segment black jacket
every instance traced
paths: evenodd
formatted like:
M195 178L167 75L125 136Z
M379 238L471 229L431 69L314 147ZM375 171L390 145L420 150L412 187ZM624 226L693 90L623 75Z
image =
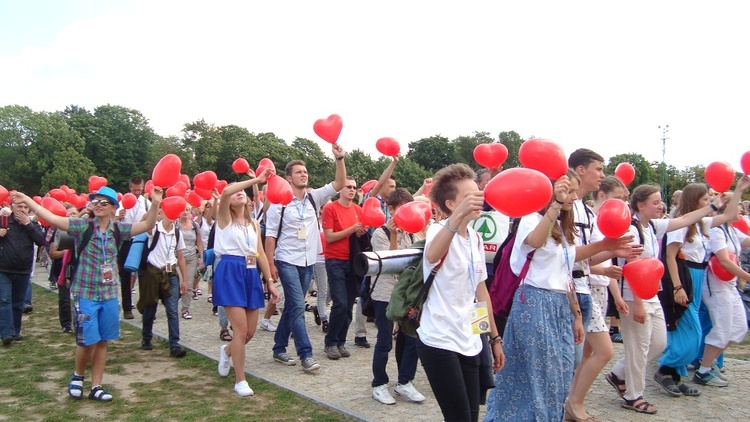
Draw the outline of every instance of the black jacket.
M11 216L9 220L9 228L7 233L4 237L0 237L0 272L16 274L30 274L34 263L34 252L35 244L42 247L45 243L44 235L38 222L32 222L25 226L20 224Z

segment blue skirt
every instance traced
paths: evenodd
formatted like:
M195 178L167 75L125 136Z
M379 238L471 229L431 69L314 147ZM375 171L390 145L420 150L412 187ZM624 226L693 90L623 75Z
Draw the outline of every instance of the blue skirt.
M702 336L702 331L699 316L699 310L702 294L702 286L704 282L705 269L689 268L693 286L693 300L688 304L688 308L679 319L676 325L676 329L672 331L667 331L667 346L663 354L659 359L659 365L675 368L681 377L688 376L686 365L692 362L700 351Z
M213 292L213 302L215 306L236 306L248 309L256 309L263 308L265 304L263 288L257 268L248 269L246 266L246 260L244 256L222 255L214 271Z
M515 295L505 331L503 348L506 356L506 365L495 377L495 388L489 392L485 421L559 421L563 420L564 402L572 383L574 372L574 355L573 316L565 294L524 285L520 287ZM523 303L520 298L523 292L525 299Z

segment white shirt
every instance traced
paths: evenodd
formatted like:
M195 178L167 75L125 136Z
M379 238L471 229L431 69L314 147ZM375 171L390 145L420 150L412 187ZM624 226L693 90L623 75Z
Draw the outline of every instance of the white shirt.
M185 250L185 245L181 235L179 241L176 240L175 224L170 231L166 231L163 226L162 222L158 222L155 229L160 232L156 247L148 254L148 263L158 268L163 269L168 265L172 265L177 263L176 251ZM150 247L153 240L153 236L149 231L148 236L148 241L145 247Z
M493 263L497 252L505 239L508 235L510 225L510 221L509 217L497 211L494 210L490 211L483 211L478 219L471 221L469 225L479 233L484 243L484 249L485 261L488 265Z
M135 223L140 222L145 215L151 207L151 202L142 195L137 197L137 201L135 206L125 212L125 216L123 217L122 222L127 223ZM121 200L120 203L120 208L117 210L123 209Z
M593 227L595 222L595 218L592 211L588 209L583 200L579 199L573 202L574 214L574 221L578 235L575 238L575 245L582 246L592 243ZM575 290L577 293L590 294L589 283L590 266L589 259L585 259L578 262L573 263L573 270L583 271L585 275L580 278L574 278Z
M475 230L468 227L468 239L463 238L457 234L453 236L446 258L442 266L437 272L423 309L419 327L417 331L420 339L426 345L470 356L478 354L483 347L479 336L472 333L470 314L474 306L477 285L485 280L487 276L482 241ZM426 236L426 248L442 228L444 224L434 224L428 228ZM431 264L425 258L422 263L425 281L432 269L439 261Z
M715 254L724 249L729 253L735 254L739 258L742 242L748 237L727 223L726 225L713 228L710 231L709 251ZM709 284L711 293L719 291L736 291L737 278L736 277L728 281L720 281L710 270L707 271Z
M282 206L278 204L271 205L268 209L266 215L266 237L272 237L277 239L274 254L274 259L298 266L311 266L317 261L317 255L323 250L319 234L318 211L336 192L330 183L320 188L312 190L301 200L296 197L286 207L280 235L278 231ZM305 239L298 239L299 230L304 227ZM314 208L307 197L308 195L312 197L317 208Z
M706 232L710 230L712 222L712 217L704 217L700 222L696 224L697 231L692 240L687 242L684 240L688 230L688 227L683 228L667 233L667 244L677 243L681 245L680 250L687 261L698 263L702 263L706 260L709 238L702 235L702 231L698 225L703 225Z
M230 223L222 230L217 221L214 242L214 250L217 258L222 255L246 256L255 255L257 252L258 235L256 231L256 224L254 220L251 220L251 224L245 228L237 223Z
M568 283L575 257L575 245L564 242L559 245L555 243L554 239L550 236L541 248L537 248L532 260L526 277L523 283L542 289L565 293L569 291ZM536 212L522 217L511 253L511 268L515 275L519 275L526 261L528 253L532 252L534 248L524 242L528 236L545 216Z
M652 219L653 227L649 223L645 227L641 224L643 236L643 245L644 251L639 258L660 258L660 241L666 233L670 219ZM622 296L625 301L634 301L634 296L626 280L625 280L622 287ZM639 244L640 240L637 226L631 225L627 233L634 236L634 240L631 244ZM645 302L650 302L659 303L658 294L652 298L642 300ZM655 228L655 234L653 228Z
M196 222L200 221L199 227L198 231L204 246L204 249L207 248L208 240L210 234L211 226L207 222L205 218L201 216Z

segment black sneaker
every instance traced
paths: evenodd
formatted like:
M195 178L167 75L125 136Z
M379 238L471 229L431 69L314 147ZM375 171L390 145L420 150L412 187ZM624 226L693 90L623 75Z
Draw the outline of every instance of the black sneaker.
M321 325L321 321L319 313L318 308L317 306L313 306L314 322L315 320L316 325Z
M186 353L185 349L178 345L170 349L170 356L172 357L179 358L183 357L187 354Z
M355 337L355 343L358 347L365 348L370 348L370 344L367 340L366 337Z
M328 332L329 324L328 320L324 320L320 323L322 323L322 331L323 333L327 333Z
M33 311L33 306L31 305L24 305L23 308L22 313L25 314L32 313Z
M150 340L145 340L145 339L141 341L141 349L144 350L152 350L153 348Z
M62 329L63 334L64 333L70 333L72 332L72 328L68 326L64 327Z
M7 336L2 338L2 344L6 346L10 345L13 341L13 337L11 336Z

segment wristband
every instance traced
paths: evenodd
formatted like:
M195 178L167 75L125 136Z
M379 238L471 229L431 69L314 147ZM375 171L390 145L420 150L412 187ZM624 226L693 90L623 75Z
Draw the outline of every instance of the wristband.
M554 201L561 205L563 205L566 203L564 202L559 201L556 197L555 197L554 196Z
M683 286L681 285L677 286L676 285L673 289L673 290L675 293L679 291L679 290L683 290Z
M344 156L340 156L342 157L337 157L336 160L339 161L343 160L344 158Z
M267 284L273 284L275 283L275 279L271 278L268 278L266 281Z
M449 226L450 222L449 218L447 218L444 227L446 228L453 233L458 233L458 229L454 229Z
M501 336L499 335L496 336L489 340L490 345L498 343L502 345L503 344L503 340Z
M713 211L718 211L718 208L712 203L709 204L709 205Z

